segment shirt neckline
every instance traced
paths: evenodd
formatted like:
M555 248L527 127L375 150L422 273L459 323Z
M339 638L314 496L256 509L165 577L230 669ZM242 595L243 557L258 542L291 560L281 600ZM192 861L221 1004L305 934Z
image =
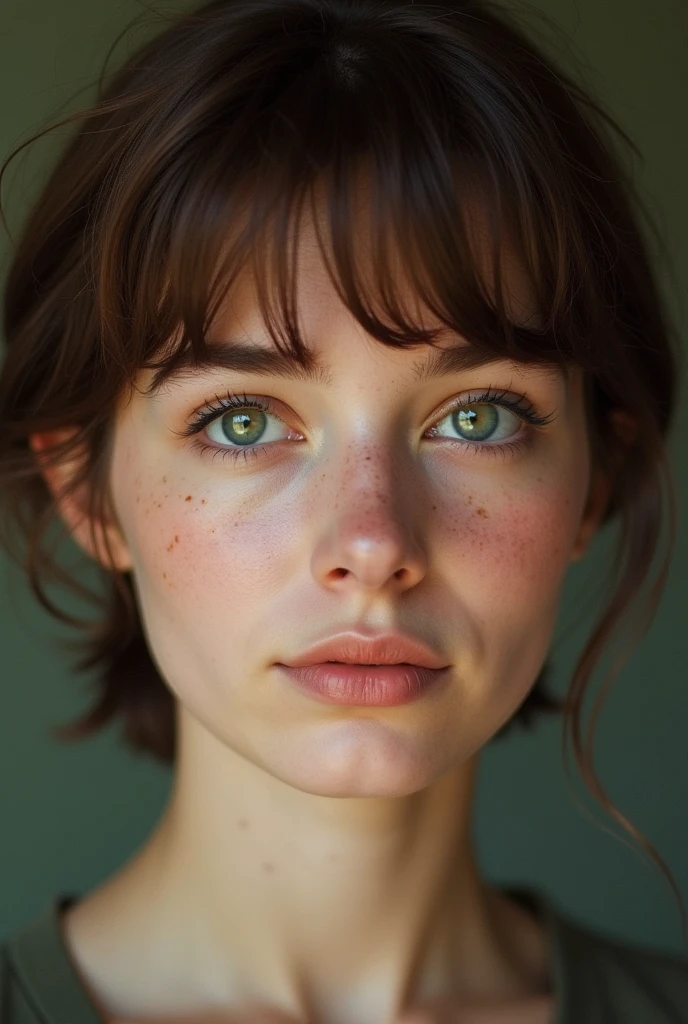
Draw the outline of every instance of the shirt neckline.
M48 1024L70 1021L74 1024L106 1024L92 1001L69 951L60 923L61 914L81 898L77 893L59 893L21 930L9 939L6 946L12 969L27 999L33 1004L41 1020ZM511 887L502 889L503 894L516 900L537 915L544 927L549 938L551 987L554 1006L553 1024L573 1024L570 1012L573 960L567 953L567 922L553 903L539 891Z

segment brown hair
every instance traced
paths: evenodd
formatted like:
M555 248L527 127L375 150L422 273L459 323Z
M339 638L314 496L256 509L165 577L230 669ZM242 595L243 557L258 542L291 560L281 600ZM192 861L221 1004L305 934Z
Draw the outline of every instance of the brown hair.
M208 326L240 269L253 259L261 310L274 343L304 367L312 361L296 323L289 227L316 183L324 184L333 280L344 303L367 332L386 346L431 345L435 336L407 317L395 289L390 252L400 258L421 300L442 322L480 349L517 361L583 368L592 458L614 481L606 518L621 525L609 600L576 665L563 703L546 692L544 670L509 724L564 707L564 752L572 741L578 766L596 798L660 865L686 914L676 882L655 849L609 799L593 769L592 733L608 687L652 620L665 581L675 529L674 490L664 445L675 408L678 352L636 212L644 209L612 140L636 147L582 86L554 66L503 10L482 0L216 0L174 19L103 82L93 105L56 123L77 125L22 228L9 269L4 298L6 357L0 377L0 492L3 496L2 541L26 572L39 602L63 621L81 628L79 670L95 670L96 700L83 718L57 731L63 739L85 736L120 717L127 744L170 763L175 751L174 701L147 648L129 574L102 569L104 592L95 594L59 565L44 539L57 510L28 439L34 433L77 425L78 433L49 453L56 462L77 450L83 461L69 488L86 487L91 525L114 516L108 492L108 465L116 406L142 368L156 368L159 384L185 350L202 356ZM540 319L537 326L514 323L503 299L500 254L507 229L533 285ZM372 175L373 273L357 272L351 212L356 176L364 160ZM490 290L469 239L466 197L478 188L487 201L493 259ZM623 623L628 645L600 689L585 738L581 730L582 706L596 665ZM103 608L95 624L66 613L45 592L55 581ZM624 410L640 427L631 443L612 429L611 410ZM664 524L668 527L665 553L651 582ZM20 145L2 165L0 183L10 160L55 124ZM271 250L270 274L259 269L258 254ZM228 245L228 226L241 226Z

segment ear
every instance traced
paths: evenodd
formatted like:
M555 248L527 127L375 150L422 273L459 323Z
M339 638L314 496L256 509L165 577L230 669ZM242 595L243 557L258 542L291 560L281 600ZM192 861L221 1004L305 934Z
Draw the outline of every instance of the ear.
M570 561L578 561L585 553L599 527L609 503L614 482L610 473L605 473L597 467L593 472L585 508L571 554ZM609 414L610 424L620 443L629 448L633 446L638 430L637 421L622 409L614 409Z
M59 512L72 537L85 553L111 572L113 567L109 561L104 541L106 537L111 548L115 571L126 572L132 568L132 558L118 525L110 521L104 523L99 521L94 524L96 544L94 549L90 531L85 488L80 488L68 495L62 495L61 491L75 475L81 464L78 455L72 455L58 463L48 464L46 451L77 433L78 428L72 427L32 434L29 439L30 446L36 455L44 479L56 501Z
M576 538L571 552L570 561L574 562L579 560L586 552L594 536L597 532L610 498L612 486L610 478L597 468L593 473L585 508L581 520Z

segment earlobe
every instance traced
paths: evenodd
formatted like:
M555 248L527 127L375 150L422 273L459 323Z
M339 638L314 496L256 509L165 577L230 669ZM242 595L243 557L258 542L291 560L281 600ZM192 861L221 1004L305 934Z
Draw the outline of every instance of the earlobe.
M78 456L72 455L58 463L48 464L46 451L76 435L78 428L63 428L57 430L32 434L29 439L30 446L36 455L42 475L56 502L59 513L74 540L86 554L110 571L127 572L132 568L131 556L120 530L115 524L98 522L94 524L95 548L91 533L84 490L79 488L68 494L61 494L81 465ZM109 544L114 562L114 568L108 557L105 538Z

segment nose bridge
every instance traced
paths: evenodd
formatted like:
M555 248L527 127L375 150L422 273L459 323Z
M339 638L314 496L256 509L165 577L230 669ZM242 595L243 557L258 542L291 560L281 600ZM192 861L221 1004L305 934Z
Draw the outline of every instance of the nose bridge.
M380 516L386 518L403 514L404 504L404 479L410 471L398 446L378 441L362 441L350 442L343 453L341 463L337 470L337 483L335 502L337 507L353 511L357 509L368 518Z

